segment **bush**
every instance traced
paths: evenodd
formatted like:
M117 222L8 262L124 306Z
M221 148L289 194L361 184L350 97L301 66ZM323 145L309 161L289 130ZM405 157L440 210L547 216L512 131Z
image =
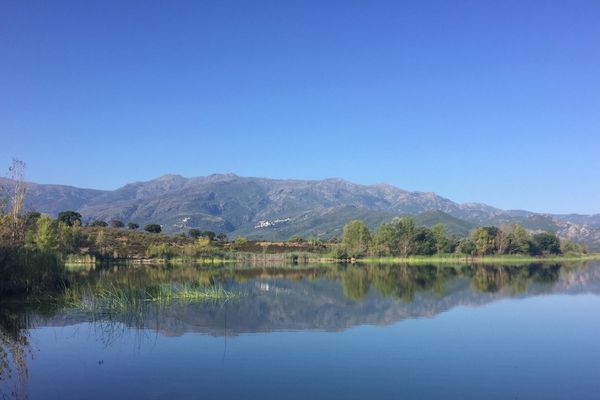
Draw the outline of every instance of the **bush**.
M347 250L345 246L342 245L338 245L334 247L333 248L331 255L332 258L338 260L342 260L349 259L350 257Z
M144 226L144 230L151 233L160 233L162 230L161 225L157 224L147 224Z
M110 226L114 228L122 228L124 227L124 223L122 221L118 220L113 220L110 222Z
M300 244L305 242L305 239L300 236L296 235L294 235L288 239L288 243L293 243Z
M172 245L164 244L149 245L147 249L147 256L151 258L158 258L167 260L172 258L177 255L177 251Z
M99 220L94 220L88 225L91 227L107 227L108 225L105 221Z

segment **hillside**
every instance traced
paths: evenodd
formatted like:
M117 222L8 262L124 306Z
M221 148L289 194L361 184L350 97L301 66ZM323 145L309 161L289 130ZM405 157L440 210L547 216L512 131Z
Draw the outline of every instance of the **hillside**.
M202 177L187 178L177 175L166 175L150 181L132 183L111 191L88 189L57 185L29 183L26 201L28 209L37 210L55 216L61 211L70 209L79 211L86 221L97 219L131 221L143 224L152 222L161 224L166 232L178 232L196 228L226 233L230 236L243 235L254 238L282 240L297 235L327 238L340 235L342 226L351 219L362 219L371 229L397 215L416 215L418 224L429 226L442 222L452 234L464 235L476 225L496 225L519 223L532 231L551 230L563 237L583 243L594 249L600 248L600 217L596 215L558 215L540 214L519 210L503 210L479 203L460 204L430 192L411 192L387 184L359 185L341 179L311 180L281 180L264 178L242 177L232 174L216 174ZM11 181L3 179L0 184L5 187L11 187Z

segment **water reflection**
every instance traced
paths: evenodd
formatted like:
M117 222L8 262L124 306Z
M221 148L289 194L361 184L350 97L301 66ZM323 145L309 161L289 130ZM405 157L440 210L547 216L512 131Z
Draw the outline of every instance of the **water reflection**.
M0 305L0 375L2 386L9 397L19 397L27 379L28 331L34 327L65 326L83 323L93 323L100 340L109 347L120 334L133 328L170 336L193 332L217 336L228 336L251 332L263 332L283 330L313 330L336 331L363 324L388 325L406 319L434 316L460 305L477 306L508 297L519 298L548 293L600 293L600 265L596 263L562 265L558 264L437 266L433 265L349 265L301 267L280 267L226 266L206 268L190 266L115 266L77 269L70 272L70 287L63 293L41 299L2 299ZM237 294L227 298L216 297L202 300L185 297L154 301L163 290L174 285L203 293L210 288ZM105 293L119 293L115 299L100 298Z

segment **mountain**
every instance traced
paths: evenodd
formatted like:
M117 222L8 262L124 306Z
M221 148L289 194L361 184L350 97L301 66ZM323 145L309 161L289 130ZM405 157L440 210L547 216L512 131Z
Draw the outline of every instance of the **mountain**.
M214 174L209 176L188 178L177 175L166 175L150 181L132 183L112 191L76 188L68 186L28 183L26 207L55 216L62 210L75 210L81 213L87 222L94 219L131 221L143 224L152 222L161 224L166 232L177 232L195 228L265 239L286 239L294 235L324 237L340 236L343 225L351 219L362 219L371 229L397 215L416 215L416 222L427 227L442 222L452 234L465 235L476 225L498 225L518 223L533 231L553 231L565 238L586 244L591 249L600 249L600 214L592 215L569 214L565 215L540 214L522 210L504 210L477 203L460 204L430 192L410 192L387 184L359 185L340 179L310 180L289 180L243 177L232 174ZM0 185L10 188L12 181L0 178Z
M414 218L417 225L431 228L432 227L437 224L441 224L445 226L446 230L449 234L464 237L469 235L469 234L478 224L454 217L451 215L438 210L430 210L416 215Z

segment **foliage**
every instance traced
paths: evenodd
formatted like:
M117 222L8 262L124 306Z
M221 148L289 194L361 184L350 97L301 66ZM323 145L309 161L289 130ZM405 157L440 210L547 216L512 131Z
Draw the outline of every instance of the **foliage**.
M369 230L363 222L357 220L353 220L344 226L341 244L345 249L349 256L354 258L361 257L368 253L371 237Z
M433 234L433 239L435 243L436 253L441 254L447 252L449 243L450 242L447 236L445 228L443 224L436 224L431 228L432 236Z
M88 225L91 227L107 227L108 225L105 221L99 220L94 220Z
M294 236L293 236L288 239L288 243L298 243L298 244L306 242L305 241L305 239L303 237L296 235Z
M456 250L457 253L465 255L474 255L476 252L476 246L472 239L466 238L464 239L459 241Z
M151 258L157 258L161 259L168 260L174 257L178 254L177 250L171 245L163 243L159 244L153 245L148 246L146 255Z
M127 225L128 229L132 230L136 230L139 229L139 224L133 222L129 222Z
M192 238L196 239L201 236L201 231L198 229L189 229L188 234L189 237Z
M119 220L114 220L110 221L110 226L113 228L123 228L125 226L123 222Z
M507 250L507 254L530 254L532 249L531 236L528 231L518 224L515 224L511 226L507 236L508 242Z
M147 224L144 226L144 230L151 233L160 233L162 230L161 226L162 225L150 223L152 224Z
M548 232L544 232L533 235L532 240L534 247L535 254L545 255L552 254L560 254L561 250L560 241L556 235L552 233Z
M239 248L246 244L248 242L247 238L243 237L244 236L240 236L236 238L235 239L233 243L233 244L235 248Z
M77 223L77 224L81 225L82 220L81 222L82 215L80 213L73 211L69 210L67 211L59 212L57 220L69 226L72 226Z

